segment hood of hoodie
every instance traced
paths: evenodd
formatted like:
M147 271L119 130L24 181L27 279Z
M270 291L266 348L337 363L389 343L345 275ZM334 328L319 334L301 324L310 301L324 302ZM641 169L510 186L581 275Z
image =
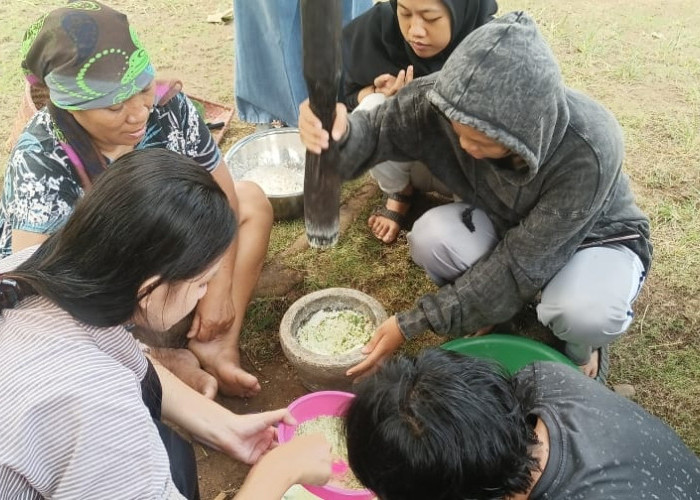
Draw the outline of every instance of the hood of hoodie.
M524 160L528 168L509 170L501 168L500 175L513 184L523 185L530 181L556 150L566 131L569 121L566 91L559 67L551 50L538 29L534 20L524 12L512 12L475 30L460 43L441 70L427 97L447 118L472 127L505 146Z

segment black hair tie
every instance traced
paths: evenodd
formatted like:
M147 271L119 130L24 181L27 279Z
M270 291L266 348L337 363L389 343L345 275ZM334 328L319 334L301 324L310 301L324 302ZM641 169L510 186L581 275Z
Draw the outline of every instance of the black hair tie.
M22 298L21 288L15 279L3 278L0 281L0 309L14 308Z

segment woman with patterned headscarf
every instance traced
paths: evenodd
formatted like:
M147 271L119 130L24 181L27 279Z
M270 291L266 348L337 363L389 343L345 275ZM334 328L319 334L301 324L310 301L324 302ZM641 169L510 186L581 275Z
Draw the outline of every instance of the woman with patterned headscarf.
M238 339L245 311L260 272L267 248L272 222L272 210L263 192L254 183L233 181L224 163L219 149L193 104L180 90L181 85L162 86L156 83L154 67L125 15L95 1L74 1L43 16L30 27L24 38L22 66L29 82L49 90L50 102L33 116L22 132L10 156L0 207L0 250L3 256L42 242L64 225L79 198L90 188L93 182L114 160L135 149L165 148L192 158L210 173L226 193L240 225L239 235L225 255L222 266L195 310L189 330L179 346L190 349L154 349L154 355L170 366L184 381L211 398L218 392L233 395L250 396L261 390L257 379L240 368Z
M496 0L391 0L378 4L348 25L343 32L344 100L349 109L373 109L413 79L439 71L451 53L469 33L491 20L497 9ZM393 243L404 223L415 190L432 191L451 196L451 191L429 173L427 168L420 162L391 162L381 163L370 171L386 196L386 200L367 221L374 235L385 243Z

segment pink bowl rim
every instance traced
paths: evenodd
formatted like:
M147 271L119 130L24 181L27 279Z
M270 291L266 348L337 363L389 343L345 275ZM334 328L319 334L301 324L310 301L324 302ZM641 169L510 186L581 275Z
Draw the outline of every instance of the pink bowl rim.
M320 396L339 396L347 400L352 400L355 396L354 394L346 391L330 390L326 390L324 391L318 391L312 392L298 398L291 403L288 407L290 411L294 408L305 402L306 400L314 398Z
M328 390L326 391L317 391L309 393L298 398L290 403L287 408L290 413L293 413L294 409L304 403L308 400L320 396L318 395L339 396L348 401L352 400L355 396L354 394L346 391ZM283 436L283 431L296 428L296 425L294 426L286 424L283 422L278 423L278 440L280 444L287 442L286 436Z
M351 489L341 488L329 484L325 485L302 485L312 493L314 489L319 491L326 490L332 493L340 494L351 497L365 497L372 492L368 489ZM352 400L356 396L352 393L344 391L334 391L317 391L309 393L294 400L287 408L291 413L293 409L302 404L308 400L320 395L339 396L348 401ZM297 427L280 422L278 425L278 442L282 444L289 441L282 439L282 433L279 431L289 428L293 428Z

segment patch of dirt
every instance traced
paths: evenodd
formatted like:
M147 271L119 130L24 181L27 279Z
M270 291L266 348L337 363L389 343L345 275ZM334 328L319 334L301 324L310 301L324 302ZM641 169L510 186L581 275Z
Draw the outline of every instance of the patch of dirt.
M272 410L288 406L292 401L308 392L299 381L293 368L281 355L278 359L270 360L262 364L256 363L258 370L252 370L251 366L244 361L244 367L253 371L261 382L262 390L258 396L248 399L219 397L217 401L230 410L238 414L246 414ZM200 492L202 499L213 499L223 493L217 500L231 499L242 483L250 468L246 465L236 461L224 454L214 451L199 444L195 444L199 475Z

